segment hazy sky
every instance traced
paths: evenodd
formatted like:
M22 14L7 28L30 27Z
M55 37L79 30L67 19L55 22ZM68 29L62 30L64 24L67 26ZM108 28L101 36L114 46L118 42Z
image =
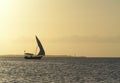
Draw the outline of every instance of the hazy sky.
M120 0L0 0L0 55L5 54L23 54L24 50L28 52L35 52L36 44L37 46L35 39L35 35L38 35L45 49L46 53L46 54L50 55L55 54L59 55L62 54L68 55L91 56L119 56L120 58Z

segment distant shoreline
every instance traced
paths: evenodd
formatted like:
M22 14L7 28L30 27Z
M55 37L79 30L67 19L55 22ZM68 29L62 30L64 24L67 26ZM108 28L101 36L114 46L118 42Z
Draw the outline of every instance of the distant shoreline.
M61 58L59 57L63 58L61 57L66 58L120 58L120 57L92 57L80 56L68 56L64 55L66 56L62 55L47 55L44 57L52 57ZM5 57L3 58L12 57L10 58L14 57L12 58L17 57L21 57L21 58L25 56L26 55L0 55L0 58Z

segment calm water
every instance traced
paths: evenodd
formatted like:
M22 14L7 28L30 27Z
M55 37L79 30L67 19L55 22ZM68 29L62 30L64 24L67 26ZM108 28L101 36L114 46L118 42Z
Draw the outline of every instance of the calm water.
M11 58L5 57L7 58L1 57L0 60L0 83L120 83L120 59L118 58L114 59L116 58L109 59L105 58L100 59L94 58L54 58L56 57L48 58L44 58L41 60L26 60L23 58Z

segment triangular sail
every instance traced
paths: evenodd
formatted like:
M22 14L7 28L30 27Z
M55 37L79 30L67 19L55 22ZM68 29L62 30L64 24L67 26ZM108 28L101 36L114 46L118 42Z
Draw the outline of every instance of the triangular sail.
M40 41L36 35L36 40L39 48L40 50L38 54L36 55L45 55L45 52L43 47Z

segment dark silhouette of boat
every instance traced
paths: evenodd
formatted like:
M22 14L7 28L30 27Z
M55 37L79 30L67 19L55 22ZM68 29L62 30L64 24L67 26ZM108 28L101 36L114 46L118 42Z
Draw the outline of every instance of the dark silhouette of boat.
M23 58L28 59L41 59L44 55L45 57L45 52L43 47L40 41L37 36L35 36L36 38L37 44L39 48L39 53L37 55L30 53L24 53L25 55L25 57Z

